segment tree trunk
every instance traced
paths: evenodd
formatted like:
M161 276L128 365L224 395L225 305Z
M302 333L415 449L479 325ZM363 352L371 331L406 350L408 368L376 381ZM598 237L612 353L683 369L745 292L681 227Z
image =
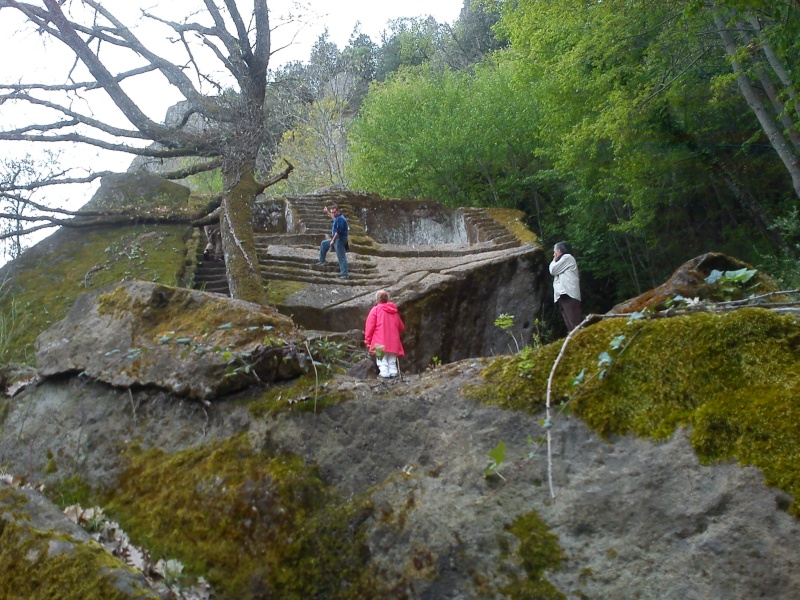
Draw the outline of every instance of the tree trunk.
M252 166L243 169L238 181L223 198L220 220L220 228L226 263L227 276L231 295L234 298L265 305L267 301L266 293L256 253L253 226L253 218L252 205L260 188L254 177Z
M794 152L800 155L800 132L794 129L794 124L790 112L786 111L786 107L780 97L780 93L776 85L762 61L756 59L754 62L754 69L768 98L772 104L774 110L794 148ZM747 31L747 27L742 20L738 23L744 43L750 47L754 43L754 39Z
M757 17L752 14L748 16L748 21L752 26L758 37L760 46L770 65L788 93L789 98L796 112L798 117L800 117L800 102L793 90L790 78L786 69L771 48L762 32L761 25Z
M800 199L800 158L794 155L790 146L777 125L768 113L742 66L736 58L737 46L735 39L729 30L718 8L712 6L711 10L719 34L726 52L729 56L732 67L737 76L737 80L740 90L751 109L756 116L762 128L791 176L795 193Z

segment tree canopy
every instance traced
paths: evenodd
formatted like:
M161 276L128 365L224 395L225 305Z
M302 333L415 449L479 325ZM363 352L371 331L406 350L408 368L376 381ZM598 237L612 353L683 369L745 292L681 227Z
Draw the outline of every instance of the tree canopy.
M800 8L793 2L724 1L703 3L678 0L658 3L615 0L599 2L517 0L490 4L502 14L494 32L508 44L467 71L443 72L429 63L400 71L370 92L352 134L351 184L389 195L423 195L452 203L515 205L528 213L532 227L547 244L567 237L578 251L584 267L602 293L601 305L650 288L686 259L711 249L726 251L781 273L780 260L794 266L799 253L797 215L798 124L797 73Z

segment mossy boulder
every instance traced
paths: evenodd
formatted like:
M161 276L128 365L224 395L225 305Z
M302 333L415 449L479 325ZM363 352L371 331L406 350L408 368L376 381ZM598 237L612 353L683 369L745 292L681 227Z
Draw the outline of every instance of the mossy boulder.
M80 372L114 386L154 386L180 395L207 400L238 390L259 380L266 381L296 376L304 370L304 355L295 351L295 344L301 337L290 319L269 308L209 293L143 282L128 282L79 297L65 319L39 336L35 350L40 374L46 376Z
M723 314L700 313L672 318L628 320L622 318L608 319L577 333L569 344L553 378L551 403L558 412L566 410L577 415L602 436L629 434L662 440L672 436L678 427L690 427L692 443L701 461L734 460L763 469L768 484L781 489L797 499L800 495L800 323L795 315L782 315L763 308L746 308ZM484 382L471 388L471 394L489 404L536 413L544 407L550 370L564 342L560 341L539 349L529 348L520 354L496 359L483 374ZM800 507L795 501L789 511L800 517Z
M98 600L159 599L164 597L151 589L145 577L108 552L90 537L83 529L69 521L55 506L33 489L15 490L0 482L0 563L2 570L0 581L0 598L58 598L64 600Z
M774 291L778 289L769 277L762 273L757 273L747 286L742 286L729 292L723 291L720 286L708 283L705 279L714 271L736 271L742 269L754 269L751 265L733 257L720 253L710 252L694 258L681 265L665 283L636 297L614 306L612 313L630 313L647 309L658 310L665 308L668 301L679 296L690 299L698 298L702 300L717 301L736 299L752 292L765 293Z
M191 271L195 263L194 253L187 253L187 240L191 238L192 228L184 224L141 225L132 220L126 224L104 224L95 217L78 216L73 227L62 227L0 269L0 311L8 324L0 344L0 362L34 363L33 347L37 336L65 316L77 297L81 294L123 281L140 280L176 286L191 278ZM118 214L122 212L149 217L156 215L182 217L197 212L199 206L207 204L209 199L189 194L189 189L149 173L103 177L99 190L81 210Z
M128 465L117 485L106 494L107 511L116 517L135 542L146 542L152 554L179 557L189 573L204 575L212 585L217 599L295 598L363 599L400 597L380 584L366 544L365 522L373 513L367 498L340 498L321 479L317 469L294 454L255 451L244 434L168 455L160 450L128 449L122 459Z

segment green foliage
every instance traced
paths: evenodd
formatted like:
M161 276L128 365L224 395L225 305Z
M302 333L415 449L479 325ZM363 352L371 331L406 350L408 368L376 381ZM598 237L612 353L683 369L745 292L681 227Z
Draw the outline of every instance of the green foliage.
M321 367L331 372L349 363L349 359L352 355L354 351L351 345L344 341L332 339L326 337L313 340L310 344L309 347L312 358L317 366Z
M502 313L494 320L494 325L510 335L514 342L516 347L517 353L521 349L517 340L512 331L514 324L514 316L506 313Z
M437 199L451 206L493 206L516 207L529 192L538 161L534 155L538 137L535 133L537 125L529 99L517 91L511 74L502 64L489 63L476 67L475 73L442 71L437 72L430 68L406 69L380 85L373 86L352 129L352 159L348 166L348 176L352 187L366 189L393 197L416 196ZM491 124L487 127L487 115L491 115Z
M192 175L187 178L187 185L194 191L205 193L214 193L218 194L224 192L223 177L221 169L214 170Z
M785 271L789 273L799 251L795 235L781 240L776 227L796 203L788 176L741 95L723 51L708 43L709 30L715 36L713 20L705 5L672 1L657 3L621 0L592 4L567 0L488 3L503 12L495 30L511 41L510 47L482 60L473 70L454 73L427 63L401 70L370 91L352 133L352 158L348 172L352 186L388 195L429 197L451 205L492 205L521 207L544 242L568 239L578 251L586 287L603 287L603 297L587 294L587 302L604 310L617 301L646 291L668 276L678 264L713 248L755 264L773 267L776 248L787 254ZM733 8L755 10L764 23L764 39L776 46L785 65L797 64L798 42L786 33L797 29L797 11L789 4L726 2Z
M715 269L704 279L708 284L716 287L721 297L728 300L733 299L736 294L740 296L749 290L746 285L756 274L758 270L743 268L735 271L720 271Z
M631 433L660 440L669 437L678 426L691 426L693 444L702 461L734 459L763 469L768 485L779 487L797 498L800 493L800 338L795 317L779 315L764 309L748 308L721 315L704 313L663 319L605 320L577 333L570 343L553 381L554 404L571 398L572 412L602 435ZM485 382L468 391L489 404L536 414L544 407L548 375L562 344L557 343L538 349L527 348L517 355L496 358L484 373ZM800 516L800 509L795 503L790 510ZM580 378L580 389L572 384Z

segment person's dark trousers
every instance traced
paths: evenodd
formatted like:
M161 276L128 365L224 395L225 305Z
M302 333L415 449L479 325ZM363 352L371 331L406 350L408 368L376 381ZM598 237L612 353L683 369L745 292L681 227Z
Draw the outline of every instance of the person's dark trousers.
M563 294L558 298L557 302L568 330L571 331L580 324L582 320L581 311L581 302L565 294Z

